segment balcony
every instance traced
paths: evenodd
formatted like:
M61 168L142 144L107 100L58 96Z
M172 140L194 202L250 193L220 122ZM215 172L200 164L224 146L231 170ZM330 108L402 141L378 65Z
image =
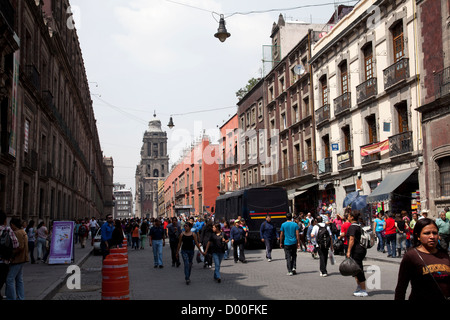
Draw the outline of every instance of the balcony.
M32 173L36 172L38 169L38 155L36 151L32 150L29 151L31 152L24 153L23 164L23 169L25 169Z
M331 173L332 171L332 158L330 157L326 158L324 158L320 160L317 162L318 168L318 172L319 176L321 174Z
M386 90L392 87L398 83L409 78L409 59L407 58L402 58L394 64L390 66L383 71L384 75L384 86L385 90Z
M372 162L381 160L381 155L379 151L368 155L364 156L361 155L361 163L362 165L372 163ZM378 144L378 142L374 142L376 143L371 143L361 146L360 149L361 150L369 146L376 144Z
M338 170L342 170L353 167L353 150L348 150L350 151L347 151L337 154Z
M449 94L450 92L450 67L448 67L435 74L434 78L435 98L436 99L438 99Z
M37 69L34 65L26 65L25 68L26 76L28 80L35 89L39 92L40 92L41 85L40 80L40 75Z
M197 187L198 189L202 189L202 181L197 181Z
M318 126L330 119L330 105L328 104L325 105L315 111L316 117L316 126Z
M409 132L405 132L389 137L389 141L390 157L394 157L400 155L411 152L413 151L412 136L412 131L407 131Z
M378 94L377 91L377 78L371 78L356 87L357 99L357 103L359 104L364 102L371 98L376 96Z
M349 92L347 92L343 94L335 99L334 100L335 116L344 112L345 111L349 110L351 107L351 93Z

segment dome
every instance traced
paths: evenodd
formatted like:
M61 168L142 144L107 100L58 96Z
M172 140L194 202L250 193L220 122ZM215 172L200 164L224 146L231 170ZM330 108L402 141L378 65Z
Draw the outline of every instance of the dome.
M154 113L153 117L154 117L150 122L149 120L149 125L148 132L162 132L161 125L161 121L156 117L156 113Z

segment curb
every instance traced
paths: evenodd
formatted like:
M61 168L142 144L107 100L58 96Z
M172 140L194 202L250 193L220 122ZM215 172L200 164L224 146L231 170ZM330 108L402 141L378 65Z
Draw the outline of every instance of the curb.
M39 295L36 299L37 300L51 300L52 298L57 292L63 286L70 274L66 274L62 276L61 276ZM74 264L78 265L80 267L89 257L93 253L93 249L91 249Z

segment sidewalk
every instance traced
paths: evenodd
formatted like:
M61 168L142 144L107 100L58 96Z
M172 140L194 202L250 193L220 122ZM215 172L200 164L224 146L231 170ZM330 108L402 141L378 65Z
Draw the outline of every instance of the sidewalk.
M23 269L23 273L25 293L25 300L47 300L51 298L65 282L67 277L71 275L66 273L67 269L69 265L50 265L42 262L37 264L26 263ZM81 266L93 251L93 248L90 243L90 239L86 242L86 246L83 250L78 242L74 247L74 264ZM4 292L5 285L2 291Z
M51 299L56 292L63 286L70 275L66 273L68 265L50 265L42 263L36 264L27 263L24 267L24 275L25 297L26 300L46 300ZM398 258L388 258L386 253L377 252L376 247L374 247L370 249L369 248L366 259L368 261L379 261L397 264L400 264L402 259ZM93 251L89 241L84 249L80 249L80 244L75 244L75 255L74 264L81 266Z

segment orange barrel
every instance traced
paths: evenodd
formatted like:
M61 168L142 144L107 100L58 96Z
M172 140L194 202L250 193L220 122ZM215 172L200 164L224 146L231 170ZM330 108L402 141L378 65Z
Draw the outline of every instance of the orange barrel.
M127 247L123 247L121 248L111 248L110 251L110 255L119 254L123 255L128 258Z
M123 240L122 246L126 248L127 248L128 242L127 244L127 240L125 237Z
M130 300L129 285L128 262L128 258L121 254L110 254L103 260L102 277L102 300Z

